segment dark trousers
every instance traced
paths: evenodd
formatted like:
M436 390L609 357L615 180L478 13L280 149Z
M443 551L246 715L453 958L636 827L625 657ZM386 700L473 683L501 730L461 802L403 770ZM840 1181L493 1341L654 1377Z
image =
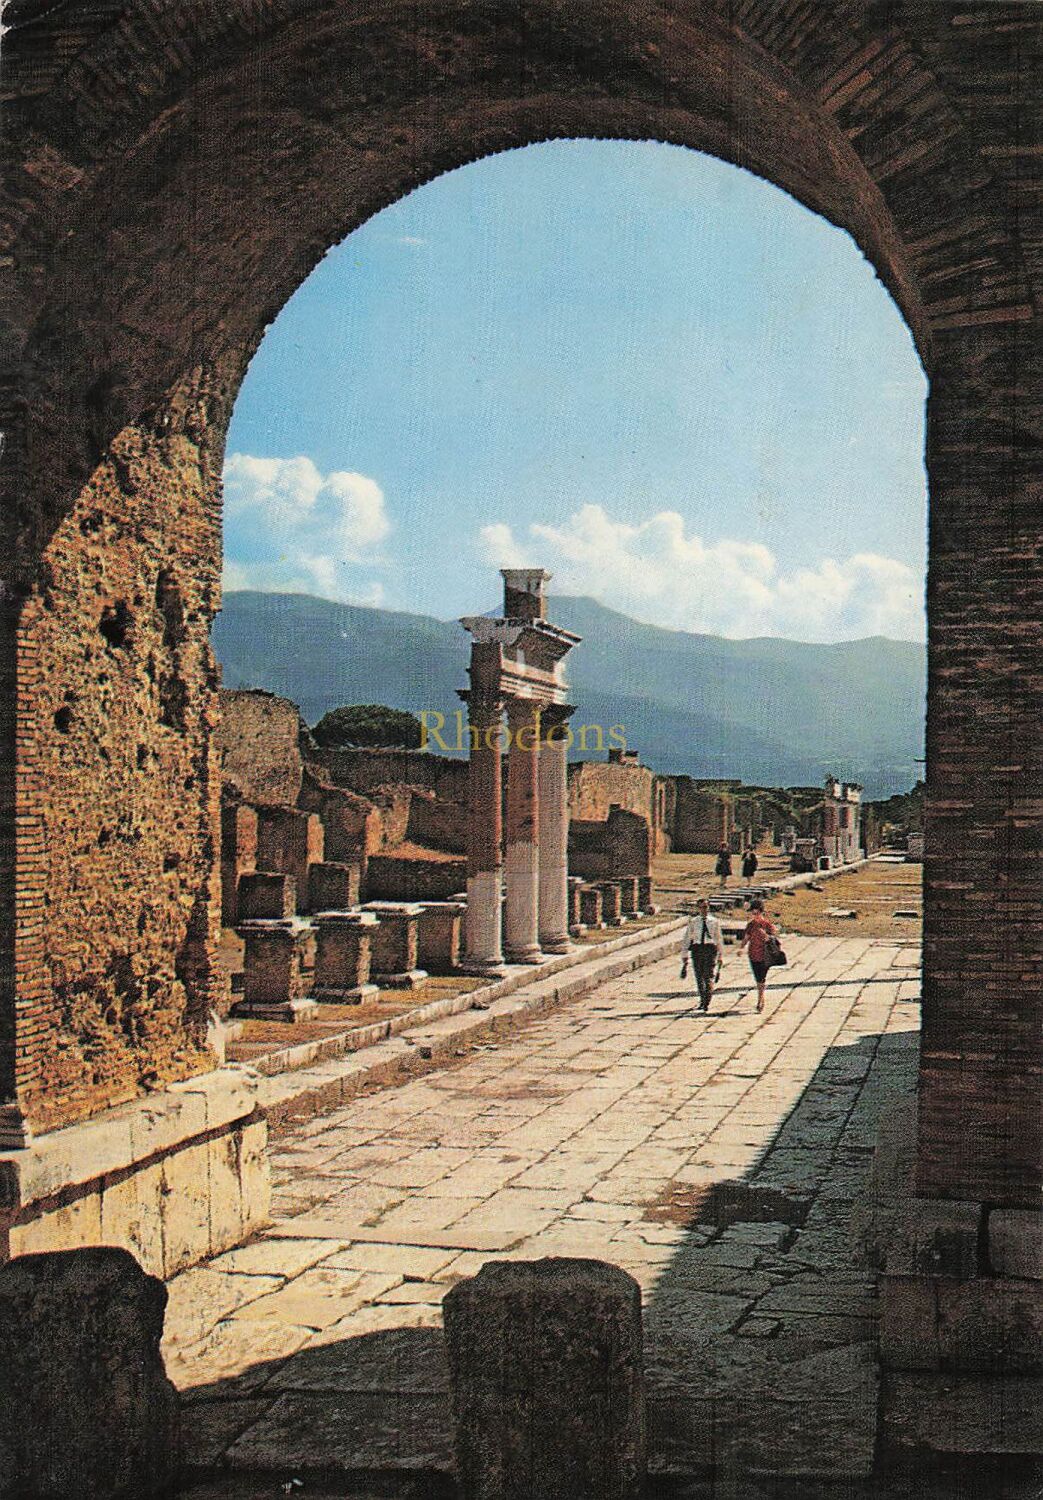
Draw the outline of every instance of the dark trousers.
M690 952L695 980L700 998L701 1009L708 1008L718 954L716 945L711 943L691 945Z

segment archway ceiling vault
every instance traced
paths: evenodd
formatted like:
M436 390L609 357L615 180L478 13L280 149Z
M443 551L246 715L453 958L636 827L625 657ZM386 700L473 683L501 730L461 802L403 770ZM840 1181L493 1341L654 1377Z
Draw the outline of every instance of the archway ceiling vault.
M435 175L492 152L560 136L652 138L702 149L755 171L852 233L901 306L929 370L933 336L968 319L999 322L1031 316L1032 303L997 159L995 110L975 129L938 81L955 48L975 41L968 8L945 3L807 5L801 0L693 0L675 6L630 0L445 0L353 6L338 0L206 0L163 7L70 0L51 7L15 0L5 59L9 139L5 237L14 268L10 354L24 339L43 427L63 425L70 486L125 424L161 403L193 368L216 366L232 393L265 327L327 249L380 208ZM1009 84L1012 49L1023 51L1019 28L991 62Z

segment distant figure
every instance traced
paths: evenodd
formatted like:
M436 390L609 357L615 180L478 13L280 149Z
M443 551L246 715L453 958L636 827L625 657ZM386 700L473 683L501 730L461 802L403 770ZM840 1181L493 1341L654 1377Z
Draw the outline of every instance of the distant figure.
M748 948L750 966L757 986L757 1013L764 1011L766 981L769 965L766 960L765 950L767 939L777 932L776 926L764 915L763 901L755 899L750 902L750 917L741 940L740 949Z
M681 977L685 976L690 958L700 999L699 1011L707 1012L723 958L723 936L720 921L710 914L708 898L700 897L696 904L696 912L690 916L682 940L683 959Z
M720 888L724 889L727 879L732 874L731 854L729 846L726 842L722 842L719 849L714 869L714 873L719 877Z
M755 875L758 868L759 862L754 848L750 845L745 852L743 857L741 869L744 880L752 880Z

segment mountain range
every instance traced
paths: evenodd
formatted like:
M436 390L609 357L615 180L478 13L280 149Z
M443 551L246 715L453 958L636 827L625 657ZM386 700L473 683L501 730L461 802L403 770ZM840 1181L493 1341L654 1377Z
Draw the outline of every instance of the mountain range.
M835 644L812 644L773 638L735 639L670 630L639 622L586 597L553 596L550 602L551 619L584 638L568 658L568 677L577 711L572 724L622 725L627 744L656 770L705 777L739 778L753 785L819 785L828 772L864 785L870 798L907 790L922 773L926 670L923 645L877 637ZM408 710L441 712L455 736L456 688L466 685L469 638L457 622L304 596L243 591L227 593L212 633L226 688L259 687L294 700L310 725L335 706L373 702ZM588 757L595 755L596 734L587 737Z

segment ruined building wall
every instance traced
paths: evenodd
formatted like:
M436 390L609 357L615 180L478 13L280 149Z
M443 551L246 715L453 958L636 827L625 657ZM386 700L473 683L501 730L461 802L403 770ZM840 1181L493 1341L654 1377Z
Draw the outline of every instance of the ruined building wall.
M411 785L425 788L441 798L466 804L467 788L467 762L427 751L383 749L333 749L318 747L308 752L308 760L323 780L364 795L388 785Z
M21 723L32 726L32 755L23 759L19 812L35 832L35 856L23 873L16 973L21 1000L15 1031L14 1092L34 1131L58 1127L136 1095L141 1087L184 1077L214 1064L205 1040L207 1014L221 984L214 957L218 915L219 777L210 735L217 715L217 677L208 631L218 597L219 525L200 444L174 423L163 433L126 428L46 547L38 583L21 611Z
M615 876L648 876L651 870L652 838L647 820L639 815L614 806L605 821L571 820L569 825L568 848L568 873L590 880L609 879Z
M633 763L580 761L568 765L568 810L570 819L589 821L603 821L608 818L611 807L615 805L644 818L653 831L658 827L656 785L659 778L648 767Z
M300 742L302 723L297 705L288 700L260 690L221 690L219 697L221 719L216 733L224 780L235 787L243 800L253 805L273 804L296 805L301 791L303 770Z
M671 777L674 784L673 822L670 831L672 848L677 852L700 853L716 852L721 843L729 841L734 825L734 818L731 800L726 796L698 788L688 776Z

